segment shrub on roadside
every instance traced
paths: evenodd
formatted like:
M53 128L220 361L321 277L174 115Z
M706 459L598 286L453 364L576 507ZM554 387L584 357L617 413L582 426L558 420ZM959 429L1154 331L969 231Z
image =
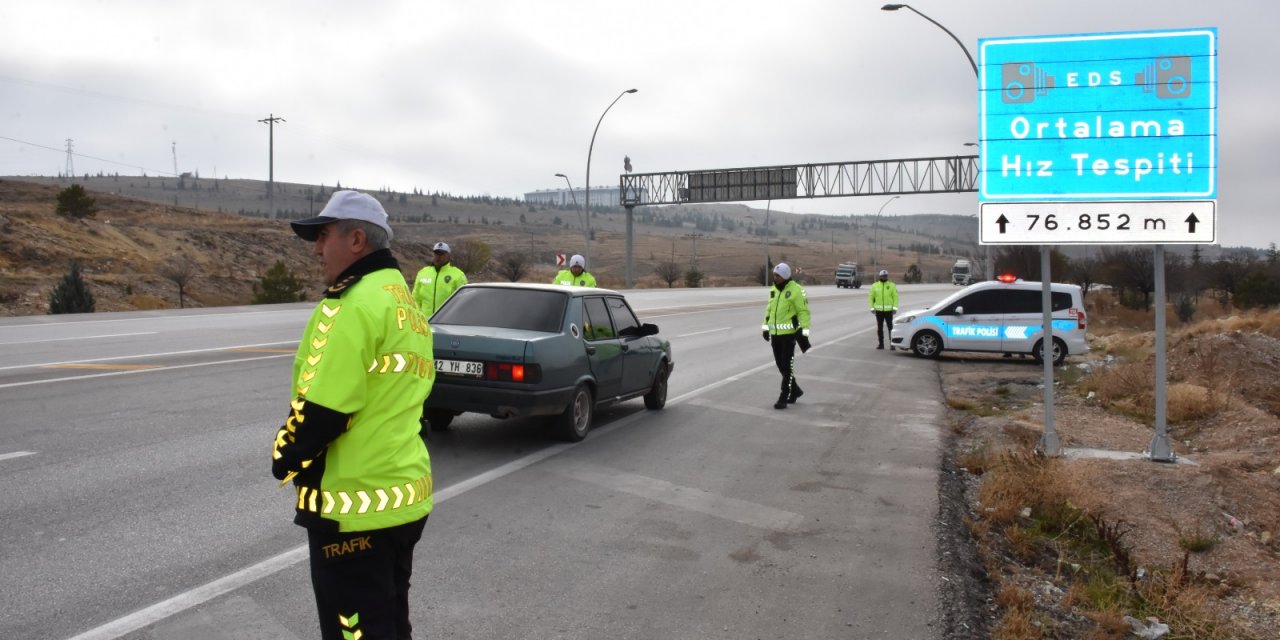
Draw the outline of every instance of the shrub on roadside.
M81 274L78 262L72 262L68 271L54 288L49 299L49 314L90 313L94 311L95 303L93 296Z

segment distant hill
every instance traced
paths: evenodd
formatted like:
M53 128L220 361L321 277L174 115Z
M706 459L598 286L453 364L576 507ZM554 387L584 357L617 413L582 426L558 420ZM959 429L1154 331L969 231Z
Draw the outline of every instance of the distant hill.
M319 274L309 246L293 237L282 218L301 218L318 212L338 185L277 184L270 199L265 181L111 175L74 178L25 177L0 179L0 229L6 233L7 252L0 255L0 315L44 314L52 286L74 259L83 264L101 310L177 307L177 286L158 275L161 266L175 255L186 255L200 265L200 275L187 288L190 307L249 303L254 282L279 258L319 291ZM981 257L973 216L952 215L882 216L878 231L872 216L837 216L770 211L768 238L764 234L765 212L736 203L636 208L634 221L633 278L636 287L667 287L654 269L665 261L675 262L682 273L695 263L705 276L704 286L741 286L757 282L765 261L766 243L772 262L787 261L810 283L832 283L835 264L853 259L869 270L877 255L873 241L879 240L878 262L900 279L910 264L918 264L926 281L945 281L956 257ZM441 239L456 247L470 240L487 244L495 258L506 251L527 254L534 266L525 281L551 280L557 254L587 253L580 210L528 204L515 199L392 191L344 184L377 196L388 211L396 233L393 248L409 278L430 258L430 246ZM589 268L604 287L622 288L625 283L625 211L621 209L593 210ZM77 221L54 214L56 193L73 183L83 185L99 202L96 217ZM472 281L500 279L495 270L470 275ZM277 220L267 217L274 204Z

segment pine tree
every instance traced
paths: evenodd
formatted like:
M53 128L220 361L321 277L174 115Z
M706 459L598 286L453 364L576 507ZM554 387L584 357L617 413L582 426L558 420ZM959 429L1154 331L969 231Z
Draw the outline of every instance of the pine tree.
M80 268L78 262L72 262L68 272L54 288L49 298L49 314L79 313L89 313L94 311L95 303L93 297L81 275Z
M94 199L88 196L84 188L78 184L73 184L58 193L56 211L59 215L66 215L75 218L92 217L96 211Z
M305 284L290 271L282 261L276 261L268 271L261 277L259 282L253 285L254 294L251 304L263 304L297 302L303 300L305 296L303 292Z

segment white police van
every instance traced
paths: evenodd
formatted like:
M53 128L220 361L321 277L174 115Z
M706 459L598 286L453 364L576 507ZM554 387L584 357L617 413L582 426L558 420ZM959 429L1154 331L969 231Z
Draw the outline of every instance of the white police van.
M937 358L942 351L965 351L1030 354L1039 362L1043 362L1043 319L1041 282L1024 282L1004 274L996 280L973 284L928 308L904 313L895 318L891 342L894 347L911 349L917 356ZM1078 285L1051 283L1052 314L1052 356L1054 365L1060 365L1067 355L1081 354L1088 350L1085 334L1087 324L1081 289Z

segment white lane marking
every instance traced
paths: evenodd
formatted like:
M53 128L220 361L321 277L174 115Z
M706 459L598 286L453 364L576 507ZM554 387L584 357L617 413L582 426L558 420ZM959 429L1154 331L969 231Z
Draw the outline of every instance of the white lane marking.
M19 451L15 452L0 454L0 460L10 459L28 456L37 454L36 452L28 451Z
M80 360L76 360L7 366L0 367L0 370L6 370L28 368L39 368L57 365L90 363L123 360L164 357L178 355L183 355L221 351L285 345L298 345L298 340L229 346L135 355L119 356Z
M643 499L662 503L757 528L772 531L789 532L798 531L806 519L802 515L753 502L732 498L693 487L681 486L662 480L637 474L622 472L616 469L595 468L585 466L567 469L563 474L574 479L639 497Z
M8 342L0 342L0 345L19 344L30 344L52 342L78 340L85 340L102 338L147 335L153 335L158 332L135 332L134 333L106 334L90 336L85 336L58 338L39 340L27 340Z
M726 331L732 329L732 327L722 327L718 328L709 330L701 331L685 334L675 336L675 338L683 338L717 332Z
M176 614L200 605L221 595L249 584L307 559L307 545L301 545L283 553L224 577L75 636L68 640L114 640ZM434 500L438 504L577 446L582 443L567 443L552 446L435 492ZM720 381L690 391L666 402L668 406L686 401L757 372L775 367L774 362L767 362ZM622 418L594 431L596 439L648 416L647 412L642 411ZM874 329L873 327L849 334L825 344L812 347L816 349L840 343L849 338Z
M10 388L34 385L74 381L112 376L139 374L163 371L255 361L276 358L293 357L293 354L278 354L274 355L216 361L212 362L167 366L160 366L152 368L109 372L29 381L13 383L0 384L0 389Z

